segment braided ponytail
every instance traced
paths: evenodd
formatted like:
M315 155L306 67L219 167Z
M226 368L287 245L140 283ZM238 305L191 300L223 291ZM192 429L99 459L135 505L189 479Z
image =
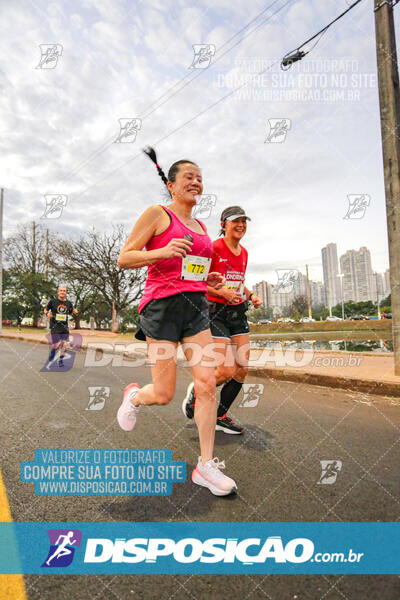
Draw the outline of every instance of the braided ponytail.
M183 159L176 162L170 167L168 174L168 179L167 177L157 161L157 158L155 150L152 147L148 146L142 150L152 161L155 165L157 169L159 175L167 188L169 196L172 198L172 195L170 191L167 186L168 181L175 182L176 176L177 173L181 164L186 164L188 163L197 166L196 163L186 159Z
M157 169L158 173L166 187L168 187L167 186L168 180L163 170L160 166L157 161L157 158L155 150L152 147L148 146L147 147L143 149L143 152L149 156L149 157L155 165ZM171 196L170 192L167 188L169 195Z

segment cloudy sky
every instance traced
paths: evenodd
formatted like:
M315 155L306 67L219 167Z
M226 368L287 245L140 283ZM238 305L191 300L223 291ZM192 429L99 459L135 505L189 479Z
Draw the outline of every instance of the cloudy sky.
M219 213L228 205L241 204L252 218L244 243L249 252L248 285L263 279L276 282L275 268L304 268L309 263L312 279L322 279L321 246L336 241L339 253L365 245L371 250L373 269L382 272L388 267L388 257L375 50L373 0L364 0L327 32L308 56L287 72L280 69L281 56L294 49L348 7L350 0L201 0L195 3L184 0L90 0L62 2L24 1L1 4L0 41L3 60L0 70L1 166L1 185L5 188L4 233L11 234L19 224L34 220L73 237L92 225L103 231L120 222L129 230L140 213L150 204L164 202L162 185L152 164L140 150L145 144L154 145L165 171L173 161L187 157L202 166L205 192L217 201L205 222L213 239L217 236ZM47 193L65 196L67 203L58 219L43 219ZM368 204L362 219L343 219L348 210L348 195L364 195ZM208 68L192 68L195 44L209 45L211 60ZM119 143L120 121L138 119L136 140L134 132ZM277 119L286 124L286 135L269 136ZM55 60L45 63L42 57L47 44L55 45ZM396 30L398 34L400 8L396 12Z

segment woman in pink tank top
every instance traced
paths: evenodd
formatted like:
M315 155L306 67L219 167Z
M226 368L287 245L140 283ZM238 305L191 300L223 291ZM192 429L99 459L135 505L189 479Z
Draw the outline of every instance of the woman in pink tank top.
M183 350L189 363L197 394L194 418L199 432L200 454L196 468L192 471L192 482L207 488L215 495L226 495L237 490L234 480L224 475L221 470L225 465L213 456L216 414L214 362L209 359L214 347L209 327L208 303L206 297L207 286L218 289L224 284L224 278L218 273L209 273L212 253L212 243L203 224L198 220L191 217L191 212L203 190L201 172L196 164L188 160L181 160L173 164L169 170L167 178L158 164L154 150L148 148L147 153L156 165L158 172L169 191L172 201L168 208L157 205L150 206L139 218L120 254L118 264L120 268L139 268L147 266L148 270L144 293L139 305L139 326L135 337L147 340L152 376L152 383L140 387L138 383L131 383L124 389L123 400L117 416L120 427L126 431L134 429L140 406L161 405L168 404L174 396L176 385L176 361L178 344L183 342Z

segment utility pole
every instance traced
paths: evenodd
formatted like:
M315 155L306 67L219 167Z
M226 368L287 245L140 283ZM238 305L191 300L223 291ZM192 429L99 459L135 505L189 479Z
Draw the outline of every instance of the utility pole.
M0 334L2 334L2 306L3 298L2 281L3 247L3 192L3 188L0 188Z
M393 320L392 325L392 330L394 350L394 367L395 375L400 375L400 144L399 140L400 132L400 103L399 80L393 12L394 0L374 0L376 42L381 128L386 202L389 252L390 272Z
M34 220L32 223L32 273L35 274L36 272L36 226Z
M380 302L378 288L378 282L377 278L378 274L377 272L374 273L375 277L376 296L377 304L377 314L379 320L380 318Z
M342 320L345 320L344 304L344 300L343 283L343 279L344 275L345 274L341 273L336 276L340 278L341 286L341 295L342 313Z
M312 318L311 301L311 296L310 285L309 276L308 265L306 265L306 269L307 289L307 300L308 308L309 318Z
M47 282L48 280L48 256L49 238L49 231L50 230L46 229L46 241L45 260L45 278Z

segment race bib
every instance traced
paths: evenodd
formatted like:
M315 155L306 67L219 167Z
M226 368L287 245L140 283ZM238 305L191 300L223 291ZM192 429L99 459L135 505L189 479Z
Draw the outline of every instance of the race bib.
M209 271L211 262L211 258L207 258L193 255L189 255L182 259L182 264L181 279L185 280L206 281Z
M243 282L240 280L228 280L230 281L226 281L225 286L228 289L233 290L241 294L243 294Z
M243 300L246 300L246 296L244 290L244 282L240 280L227 280L225 284L225 288L232 290L240 294Z
M57 322L58 321L65 321L67 320L67 316L68 315L64 314L57 313L55 318Z

